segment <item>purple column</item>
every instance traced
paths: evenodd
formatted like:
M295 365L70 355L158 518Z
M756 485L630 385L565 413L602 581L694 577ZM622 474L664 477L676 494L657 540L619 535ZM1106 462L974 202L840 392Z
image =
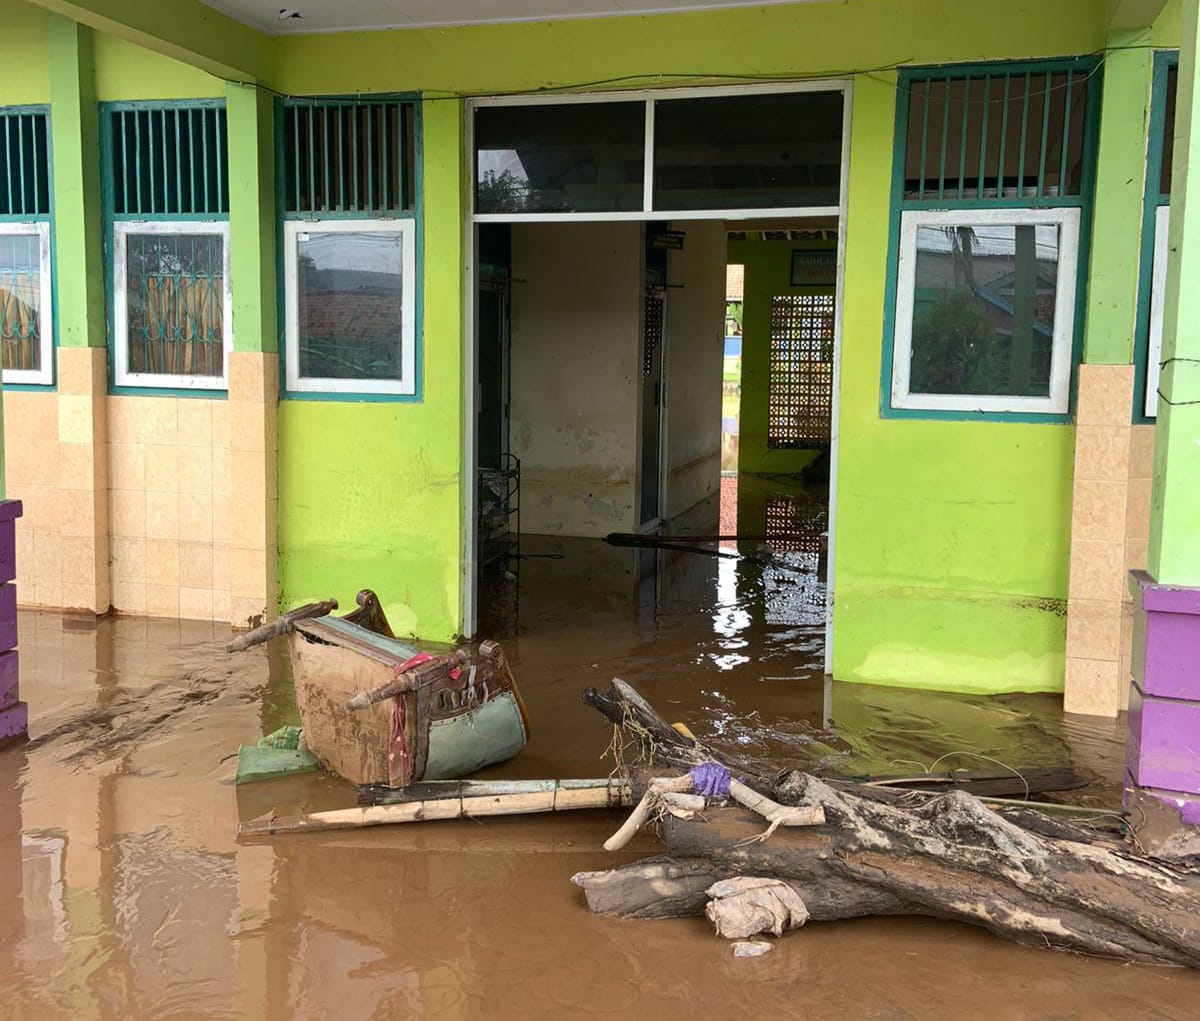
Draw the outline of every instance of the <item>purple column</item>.
M0 501L0 745L26 737L28 729L28 706L19 699L17 637L15 520L22 515L22 503L15 500Z
M1163 807L1179 822L1200 826L1200 589L1158 584L1146 571L1132 571L1130 585L1135 604L1132 669L1126 761L1126 806L1135 829L1149 806L1156 810L1150 813L1161 819Z

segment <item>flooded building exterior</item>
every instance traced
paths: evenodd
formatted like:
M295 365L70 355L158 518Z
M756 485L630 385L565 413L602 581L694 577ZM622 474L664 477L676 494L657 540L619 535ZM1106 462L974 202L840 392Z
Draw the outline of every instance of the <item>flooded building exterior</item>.
M253 27L250 5L0 2L0 323L3 327L6 494L25 505L17 527L17 594L23 606L247 623L301 602L377 589L397 630L437 641L475 631L480 523L477 471L505 452L522 458L522 520L537 533L596 537L682 516L720 489L720 391L726 263L746 265L742 470L789 473L831 451L829 671L839 680L977 692L1064 691L1068 709L1110 716L1124 708L1140 642L1127 572L1142 567L1163 583L1200 585L1200 475L1194 447L1198 393L1183 339L1189 289L1168 273L1166 209L1186 188L1187 161L1171 158L1189 138L1196 3L1176 0L1065 0L1043 3L852 0L540 20L515 3L511 22L401 27L343 24L323 9ZM788 351L751 343L788 313L823 321L826 436L771 439L772 372ZM666 298L671 346L648 342L651 291ZM493 313L515 340L497 360L478 341ZM967 290L987 304L936 330ZM477 423L489 414L504 438L487 444ZM973 342L1001 352L997 365L975 357ZM1159 379L1160 343L1178 359Z

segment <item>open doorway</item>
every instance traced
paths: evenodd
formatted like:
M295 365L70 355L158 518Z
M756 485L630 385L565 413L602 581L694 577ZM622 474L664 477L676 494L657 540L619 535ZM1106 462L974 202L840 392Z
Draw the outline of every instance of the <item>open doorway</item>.
M805 604L822 608L827 604L829 511L836 368L838 235L836 220L747 224L730 231L722 421L723 434L721 539L724 546L743 550L756 543L773 558L787 557L791 584ZM809 616L798 607L792 607L797 619Z
M793 219L730 224L720 220L481 224L476 289L476 440L478 459L480 632L507 637L550 626L550 618L597 612L627 615L641 642L662 635L664 618L700 611L713 619L725 645L789 635L823 668L830 456L835 345L837 229L821 222Z
M726 266L726 303L724 353L722 373L721 440L721 484L720 529L722 536L735 535L737 528L737 481L738 469L744 305L745 264L731 260ZM722 546L729 548L734 544L732 539L721 539Z
M845 192L846 86L827 83L793 87L678 91L599 97L479 101L468 118L476 166L469 306L474 342L468 366L468 462L478 478L468 530L467 632L521 638L594 623L606 644L631 625L630 640L664 647L668 633L691 631L681 662L702 652L720 670L761 670L772 643L804 651L804 662L823 675L827 661L822 535L828 531L829 493L812 477L832 460L838 226ZM791 273L811 271L806 232L814 231L833 280L818 309L807 290L796 294ZM823 375L823 434L813 447L799 418L816 419L815 403L795 400L816 366ZM497 620L489 591L498 576L518 589L512 620ZM769 231L782 284L752 267ZM748 437L761 432L768 449L760 464L746 464ZM732 304L730 264L741 265L748 293ZM726 477L733 479L733 518L721 516ZM505 554L488 556L505 522L510 531ZM514 485L502 495L496 474L505 471Z

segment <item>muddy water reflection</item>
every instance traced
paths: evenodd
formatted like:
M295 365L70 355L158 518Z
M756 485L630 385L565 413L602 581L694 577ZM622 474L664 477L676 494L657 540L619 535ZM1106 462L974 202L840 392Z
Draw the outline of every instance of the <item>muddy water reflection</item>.
M236 846L232 838L238 817L351 804L355 792L340 781L316 775L233 788L234 750L294 716L287 663L277 648L227 661L221 628L122 619L75 631L53 615L25 614L21 620L23 682L33 721L33 743L0 754L0 1018L503 1018L607 1016L782 1018L1193 1018L1200 978L1189 973L1117 965L1013 947L970 929L928 921L874 920L822 926L794 935L763 960L737 961L701 920L636 923L590 916L568 879L573 872L629 860L655 846L649 837L627 854L608 856L598 849L617 822L611 814L434 824ZM609 732L578 700L579 689L619 673L645 689L670 714L743 756L865 772L894 761L930 764L950 751L973 750L1006 762L1048 765L1070 757L1113 778L1121 757L1119 727L1064 719L1051 698L1016 697L987 701L835 684L828 707L820 674L821 622L811 577L785 582L786 569L697 556L649 554L560 541L540 548L564 557L523 563L520 631L508 642L536 728L528 749L516 761L490 770L496 776L581 776L602 773ZM822 729L827 709L836 731Z

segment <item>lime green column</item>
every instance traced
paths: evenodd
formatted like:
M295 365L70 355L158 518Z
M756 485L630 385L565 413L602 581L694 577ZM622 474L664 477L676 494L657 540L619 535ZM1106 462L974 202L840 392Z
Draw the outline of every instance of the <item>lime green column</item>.
M58 339L61 347L104 347L105 341L103 264L101 242L101 205L98 118L94 82L92 31L66 18L52 15L49 26L49 63L52 106L51 127L55 224L55 257L58 293Z
M1126 550L1134 384L1133 343L1135 329L1148 110L1152 65L1148 27L1109 31L1105 55L1084 338L1084 359L1077 376L1064 702L1067 711L1113 717L1123 708L1128 686L1128 664L1121 642L1126 596Z
M273 98L269 93L252 85L226 85L229 169L231 290L233 300L234 346L235 351L277 352L276 278L275 243Z
M233 305L233 335L229 363L231 562L231 621L235 627L251 627L274 616L279 604L278 533L278 363L273 101L271 95L251 85L226 86L229 164L231 293Z
M1168 268L1163 331L1161 391L1163 396L1157 417L1148 570L1160 584L1200 587L1200 291L1194 282L1200 279L1200 110L1197 106L1197 48L1200 44L1200 0L1183 0L1176 122L1174 171L1172 186Z
M55 14L48 24L48 63L50 79L54 219L55 305L57 313L56 395L59 472L53 499L59 510L57 518L29 516L44 571L38 579L38 602L86 614L106 614L111 604L107 404L108 376L105 276L102 243L101 179L98 115L95 90L92 30Z
M1110 33L1105 59L1094 207L1094 237L1100 242L1092 246L1089 276L1084 359L1087 363L1131 364L1139 263L1142 202L1145 177L1145 149L1153 54L1149 47L1149 29Z

